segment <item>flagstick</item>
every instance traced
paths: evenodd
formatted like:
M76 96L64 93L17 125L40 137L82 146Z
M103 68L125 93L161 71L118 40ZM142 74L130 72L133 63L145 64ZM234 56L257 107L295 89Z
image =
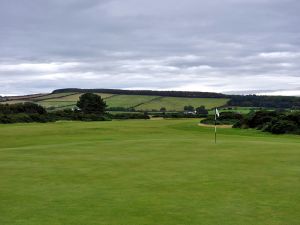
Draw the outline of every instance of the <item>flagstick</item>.
M215 145L217 142L217 133L216 120L217 115L216 114L216 107L215 109Z

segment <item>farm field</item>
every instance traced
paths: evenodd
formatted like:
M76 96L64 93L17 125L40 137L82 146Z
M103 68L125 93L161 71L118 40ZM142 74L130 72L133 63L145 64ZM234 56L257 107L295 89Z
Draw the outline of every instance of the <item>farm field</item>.
M153 109L158 110L162 107L164 107L169 111L183 111L184 106L191 105L195 107L199 107L199 106L203 105L208 109L214 108L215 107L224 105L227 103L228 99L218 98L187 98L167 97L163 97L155 99L153 101L143 104L135 108L138 110L151 110Z
M64 108L70 108L75 106L77 101L79 100L79 97L83 94L81 93L63 93L64 95L57 97L52 95L56 95L57 94L50 95L44 100L39 101L35 102L46 108L48 108L52 107L61 109ZM98 93L98 95L105 99L110 97L113 96L112 94Z
M109 107L114 107L133 108L137 110L146 111L150 111L154 110L159 111L163 106L169 111L183 111L184 106L189 105L196 107L203 105L208 109L227 104L228 99L222 98L194 98L172 97L166 97L143 95L122 95L114 94L98 93L106 102ZM56 108L60 109L65 108L71 108L75 105L82 93L57 93L26 100L18 100L3 102L4 103L18 103L28 101L32 101L45 107L46 108Z
M159 96L155 96L137 95L115 95L108 99L106 99L106 103L107 103L109 107L117 107L134 108L138 105L143 104L146 102L148 102L158 97Z
M77 93L73 93L69 92L71 93L64 93L48 94L40 97L32 98L34 101L39 101L51 99L57 99L66 98L68 96L76 94Z
M225 129L218 129L218 143L214 144L213 129L197 126L198 120L134 120L103 122L60 122L44 124L24 124L0 125L0 224L11 225L97 225L133 225L137 224L192 225L222 224L265 225L298 224L300 220L300 140L298 136L287 135L277 136L253 130Z

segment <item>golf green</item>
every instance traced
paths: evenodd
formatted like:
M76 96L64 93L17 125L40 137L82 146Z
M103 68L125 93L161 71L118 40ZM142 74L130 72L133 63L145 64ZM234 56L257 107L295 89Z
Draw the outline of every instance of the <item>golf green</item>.
M101 122L60 122L44 124L26 124L0 125L0 225L166 225L206 225L210 224L229 225L295 225L300 222L300 137L289 135L277 136L253 130L227 129L218 129L218 143L214 143L213 128L200 127L197 120L136 120Z

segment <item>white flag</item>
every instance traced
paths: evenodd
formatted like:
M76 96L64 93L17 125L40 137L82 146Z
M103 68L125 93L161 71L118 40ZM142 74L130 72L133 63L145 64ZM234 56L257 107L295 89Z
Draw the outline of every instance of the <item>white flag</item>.
M215 112L217 117L221 116L220 115L218 109L216 107Z

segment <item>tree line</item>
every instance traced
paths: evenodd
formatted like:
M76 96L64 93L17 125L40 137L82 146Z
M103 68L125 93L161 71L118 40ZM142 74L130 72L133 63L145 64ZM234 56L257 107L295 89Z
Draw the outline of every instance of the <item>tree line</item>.
M14 123L45 122L52 122L60 120L68 120L91 121L107 121L113 119L149 119L149 116L142 113L130 114L110 114L105 111L107 106L104 100L99 96L95 94L91 93L87 93L82 95L76 105L77 107L72 109L68 109L51 112L47 112L42 106L30 102L13 104L0 104L0 123Z
M248 95L244 96L240 95L231 95L228 104L230 106L253 107L257 107L276 108L285 108L296 109L300 109L300 97L282 96L266 96Z
M67 88L65 89L59 89L55 90L52 92L53 94L58 93L66 93L70 92L85 93L105 93L112 94L133 95L147 95L154 96L173 97L178 97L199 98L226 98L226 95L220 93L206 92L199 92L179 91L164 91L144 90L132 90L112 89L87 89L71 88Z

